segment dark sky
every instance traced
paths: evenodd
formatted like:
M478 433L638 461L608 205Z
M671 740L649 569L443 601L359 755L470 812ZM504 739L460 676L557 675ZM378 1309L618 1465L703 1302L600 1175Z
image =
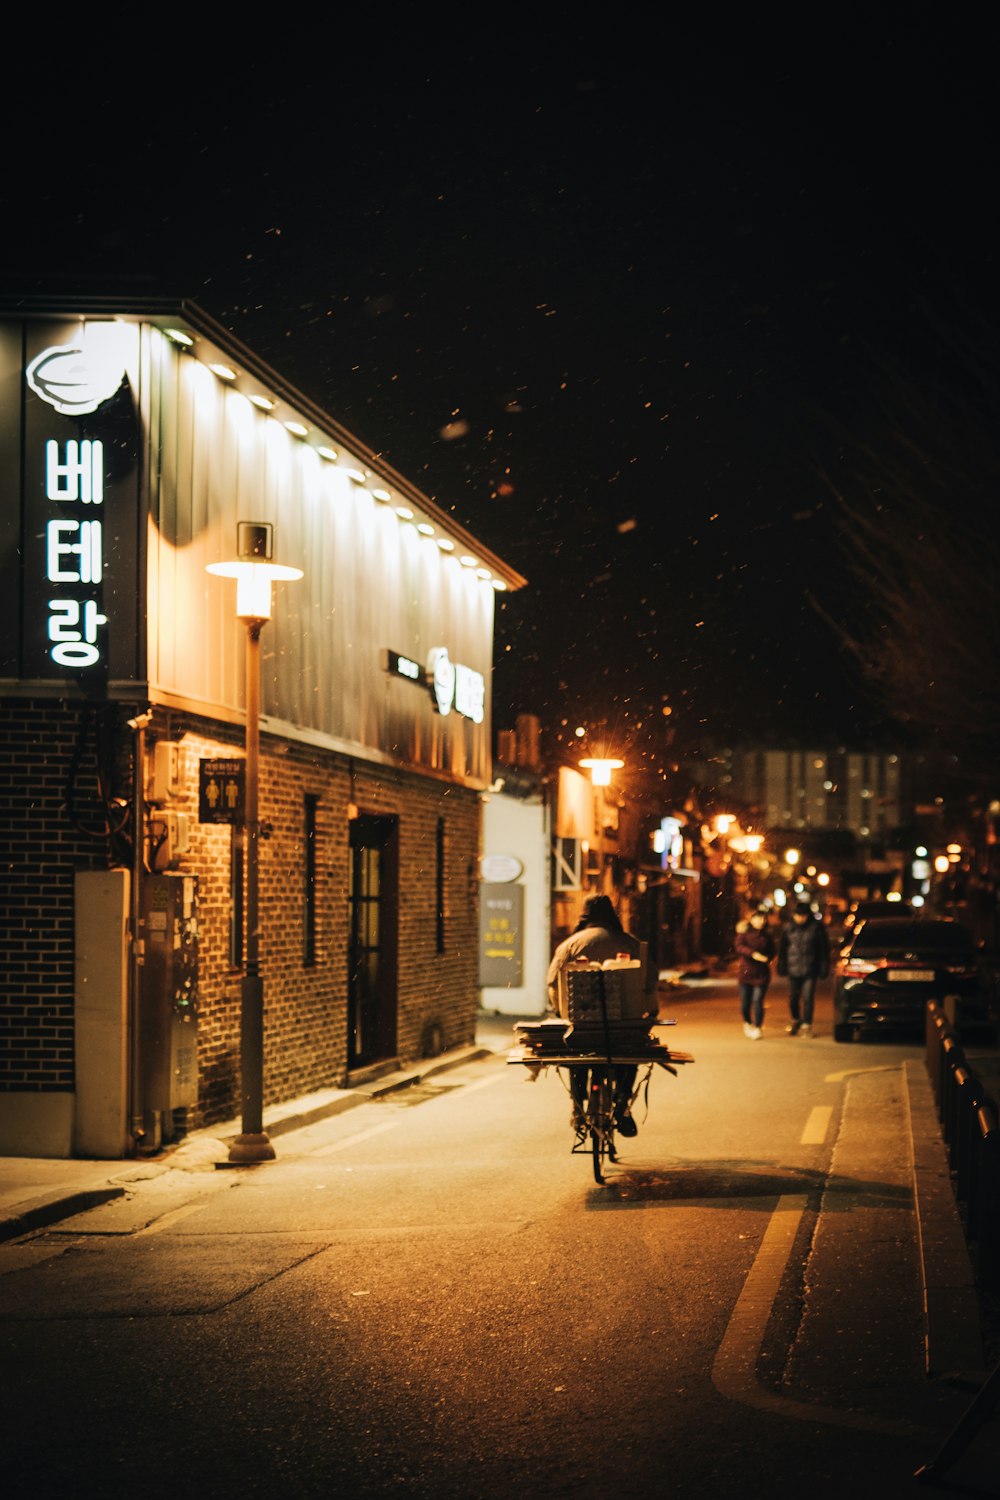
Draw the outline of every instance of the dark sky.
M995 26L875 6L856 24L843 11L818 13L833 34L755 16L741 28L721 13L651 31L646 11L604 17L601 34L567 38L568 13L493 17L480 39L437 16L441 37L390 38L329 25L249 36L158 33L153 47L132 39L133 11L112 6L76 38L28 38L20 89L6 98L3 279L99 275L110 292L129 278L195 299L529 578L529 587L503 602L497 624L496 724L536 712L550 731L602 718L625 740L671 705L679 739L864 739L879 723L854 666L810 600L853 620L865 609L846 571L828 483L851 472L853 446L878 442L881 365L919 384L935 361L930 323L961 319L986 343L995 340Z

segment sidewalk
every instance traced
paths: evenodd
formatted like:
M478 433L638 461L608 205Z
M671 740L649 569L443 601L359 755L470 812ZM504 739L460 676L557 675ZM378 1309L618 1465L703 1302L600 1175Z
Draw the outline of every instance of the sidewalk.
M240 1133L241 1122L237 1118L192 1133L155 1156L107 1160L0 1157L0 1243L58 1222L126 1194L129 1185L171 1170L205 1171L228 1160L228 1142ZM477 1036L477 1044L453 1050L396 1072L378 1073L348 1089L330 1088L264 1109L263 1122L268 1136L275 1137L354 1107L392 1091L409 1087L424 1079L510 1045L511 1025L509 1019L504 1030L491 1024L498 1018L484 1017L484 1041Z

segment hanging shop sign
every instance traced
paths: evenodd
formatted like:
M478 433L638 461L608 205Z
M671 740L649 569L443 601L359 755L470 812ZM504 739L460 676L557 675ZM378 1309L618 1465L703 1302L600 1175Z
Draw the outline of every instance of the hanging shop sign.
M523 872L523 863L514 856L506 854L487 854L480 859L480 871L482 880L487 882L506 883L518 879Z
M392 675L399 676L429 689L437 712L446 717L452 710L476 723L482 723L484 718L486 685L484 676L470 667L451 661L446 647L435 647L429 652L426 664L422 665L413 659L392 651L384 652L384 667Z
M199 760L199 822L212 824L225 823L241 826L245 819L246 779L246 761L241 758Z

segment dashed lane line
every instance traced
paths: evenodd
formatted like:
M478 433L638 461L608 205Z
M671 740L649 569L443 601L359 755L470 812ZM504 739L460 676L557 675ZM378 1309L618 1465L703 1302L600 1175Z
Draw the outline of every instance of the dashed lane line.
M825 1141L833 1111L832 1106L817 1106L811 1110L800 1138L800 1145L821 1144Z

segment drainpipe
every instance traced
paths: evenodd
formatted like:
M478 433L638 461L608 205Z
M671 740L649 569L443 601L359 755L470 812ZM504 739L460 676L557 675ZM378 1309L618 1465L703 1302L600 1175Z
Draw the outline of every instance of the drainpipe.
M133 845L130 890L129 1038L129 1113L133 1152L137 1150L145 1134L141 1080L141 1045L140 1022L141 980L144 961L144 939L140 934L142 914L142 883L144 874L145 808L144 785L145 763L145 731L152 718L152 712L148 710L128 721L133 733L132 841Z

